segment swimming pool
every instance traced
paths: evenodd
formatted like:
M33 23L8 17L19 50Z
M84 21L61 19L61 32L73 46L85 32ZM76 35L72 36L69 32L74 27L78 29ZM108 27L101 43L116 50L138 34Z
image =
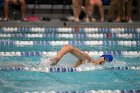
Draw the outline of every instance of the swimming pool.
M45 93L49 92L54 93L60 92L65 93L108 93L140 93L140 49L140 28L136 27L124 28L123 27L119 28L90 28L86 27L86 28L80 27L82 28L60 27L33 27L27 28L23 27L19 28L15 27L1 27L0 30L0 64L0 93L17 93L21 92L28 93ZM95 67L88 64L83 65L78 68L71 68L70 65L74 63L77 59L71 55L67 54L56 67L48 67L50 68L42 67L33 67L38 64L43 60L47 58L51 57L57 54L64 44L69 44L77 47L86 52L94 58L96 58L105 53L111 53L114 57L114 62L105 64L103 66L99 66ZM9 64L16 64L14 63L23 64L27 67L22 67L18 66L14 67L9 67Z

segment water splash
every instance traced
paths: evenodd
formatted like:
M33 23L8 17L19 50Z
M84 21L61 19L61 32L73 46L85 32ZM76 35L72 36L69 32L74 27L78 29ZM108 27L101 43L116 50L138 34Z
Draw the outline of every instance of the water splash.
M41 60L40 64L38 65L41 67L45 67L43 66L47 67L50 67L51 65L50 66L51 62L51 58L46 57L42 57Z
M57 65L54 66L56 67L73 67L73 66L78 60L76 57L69 53L67 53L67 54L63 56L61 60L59 61ZM51 65L51 60L49 59L53 59L55 56L50 57L45 55L43 56L42 56L39 66L43 67L42 66L50 67L51 66L50 63Z
M99 65L95 65L92 63L86 63L84 64L83 64L76 68L78 71L86 71L93 70L91 71L96 70L103 69L103 66Z
M106 62L105 64L101 65L96 65L92 63L89 63L83 64L76 68L78 71L86 71L93 70L91 71L95 70L98 70L106 68L110 68L115 67L113 68L118 67L127 67L127 63L125 61L121 61L115 60L111 63Z
M108 63L108 62L103 65L103 66L107 68L114 67L126 67L127 66L127 62L118 60L114 60L112 63Z

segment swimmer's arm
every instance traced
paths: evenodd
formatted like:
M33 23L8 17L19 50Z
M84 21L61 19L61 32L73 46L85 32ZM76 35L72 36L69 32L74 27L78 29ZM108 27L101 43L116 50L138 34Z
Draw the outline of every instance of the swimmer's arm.
M96 60L92 60L91 63L93 63L95 65L100 65L101 63L98 59Z
M83 63L82 60L78 60L74 66L75 68L79 66Z
M104 63L105 62L104 57L101 57L96 60L93 60L90 62L96 65L100 65Z
M98 65L101 63L97 62L99 61L91 58L89 62L90 63L94 63L92 64Z
M94 60L90 63L92 63L96 65L100 65L102 63L98 62L100 61Z

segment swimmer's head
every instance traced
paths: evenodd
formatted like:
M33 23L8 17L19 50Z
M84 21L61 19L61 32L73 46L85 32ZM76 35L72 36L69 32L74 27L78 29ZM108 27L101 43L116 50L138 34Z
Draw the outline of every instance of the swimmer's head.
M105 61L109 62L113 61L113 56L110 54L105 54L100 57L104 57Z

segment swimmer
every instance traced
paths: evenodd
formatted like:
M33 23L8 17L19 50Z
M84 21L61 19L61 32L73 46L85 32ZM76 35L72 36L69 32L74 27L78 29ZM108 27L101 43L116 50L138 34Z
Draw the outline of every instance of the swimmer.
M76 67L80 66L80 65L85 63L86 62L92 63L96 65L100 65L106 62L107 60L107 62L111 62L113 60L113 56L110 54L105 54L100 57L96 60L92 59L88 54L73 46L69 45L64 45L63 47L58 53L55 57L50 59L52 63L51 64L52 66L56 65L59 61L65 54L70 53L75 56L79 59L77 63L76 61L76 64L73 66Z
M8 17L9 11L9 3L16 5L20 5L21 9L21 16L22 16L21 20L26 21L28 19L25 19L25 16L26 4L25 0L4 0L4 17L5 15L4 21L8 21L9 19L9 15Z

